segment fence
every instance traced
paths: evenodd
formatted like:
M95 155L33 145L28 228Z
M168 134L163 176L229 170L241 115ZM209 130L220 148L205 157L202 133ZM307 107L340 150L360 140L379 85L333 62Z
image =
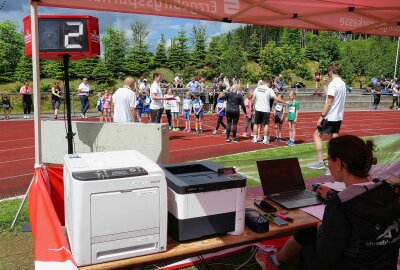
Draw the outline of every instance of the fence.
M325 95L320 96L314 95L315 89L308 89L302 88L300 89L288 89L288 91L283 94L286 99L288 98L288 92L292 90L296 90L297 94L297 99L300 103L303 111L317 111L322 109L325 101ZM347 94L346 101L346 110L368 110L372 108L373 98L373 94L365 93L364 89L353 89L352 92ZM12 109L12 114L22 114L23 111L22 106L22 99L18 93L0 93L0 97L7 95L10 97ZM46 92L41 94L41 103L42 113L51 113L53 112L51 104L51 93ZM71 94L71 109L72 117L78 116L80 112L81 106L78 93L73 91ZM392 104L392 94L381 95L381 102L380 107L383 109L389 109ZM90 107L89 112L97 112L95 107L97 102L97 92L93 92L89 97L91 106ZM208 93L201 93L203 96L203 100L205 100L206 110L210 110L211 108ZM182 101L185 94L188 90L184 88L172 88L178 91L178 94ZM63 113L65 104L62 104L59 111Z

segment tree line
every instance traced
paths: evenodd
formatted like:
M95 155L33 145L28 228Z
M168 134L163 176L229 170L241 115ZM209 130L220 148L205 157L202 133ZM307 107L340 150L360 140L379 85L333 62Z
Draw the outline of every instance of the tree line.
M340 33L249 25L243 26L224 34L213 36L208 40L206 25L193 26L189 34L182 26L168 47L164 34L162 33L153 53L147 41L149 32L145 23L137 22L130 25L130 31L108 26L101 39L104 55L100 57L71 62L70 75L72 79L86 77L95 81L100 85L113 86L116 80L129 75L137 77L149 77L154 70L160 68L170 70L170 74L181 74L187 80L196 74L210 80L223 71L228 77L239 76L243 82L256 83L261 77L282 74L288 82L294 74L305 80L311 80L317 70L324 74L331 62L339 62L342 67L342 76L349 85L365 82L371 78L383 74L389 77L393 77L397 43L395 38L377 36L347 35ZM32 60L25 57L23 34L16 21L5 21L0 23L0 82L32 80ZM41 78L63 79L63 72L61 62L40 60Z

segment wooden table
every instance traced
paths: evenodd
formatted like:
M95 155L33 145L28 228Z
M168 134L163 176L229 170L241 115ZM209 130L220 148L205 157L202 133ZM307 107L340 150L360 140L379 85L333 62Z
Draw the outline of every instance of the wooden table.
M124 259L110 262L87 266L80 267L81 270L100 270L133 267L144 265L152 264L156 262L178 260L209 253L229 248L258 242L291 234L300 229L310 228L315 226L319 220L300 210L290 210L287 215L295 219L287 226L278 227L277 225L270 223L270 227L269 232L263 233L256 233L252 231L247 227L242 235L235 236L229 235L218 236L190 242L180 243L174 241L168 236L167 251L149 255ZM246 200L246 207L252 208L256 208L253 203L254 199L260 199L263 197L248 193ZM283 208L271 202L280 212ZM262 212L262 210L256 209Z

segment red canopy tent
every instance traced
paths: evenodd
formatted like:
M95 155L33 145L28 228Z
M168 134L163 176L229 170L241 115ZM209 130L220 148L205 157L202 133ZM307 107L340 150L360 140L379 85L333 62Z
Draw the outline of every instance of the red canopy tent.
M392 36L400 36L400 2L396 0L300 0L198 0L80 0L39 0L38 4L44 6L85 9L165 16L217 21L286 27L370 34Z
M35 174L30 195L30 216L35 237L35 269L77 269L74 263L64 234L60 228L63 222L62 207L63 194L60 182L63 174L57 169L47 169L41 168L42 161L41 148L40 95L40 84L38 40L38 22L37 5L42 6L106 11L176 17L226 22L230 22L296 28L391 36L400 36L400 0L394 0L241 0L31 0L32 53L33 71L34 105L35 109Z

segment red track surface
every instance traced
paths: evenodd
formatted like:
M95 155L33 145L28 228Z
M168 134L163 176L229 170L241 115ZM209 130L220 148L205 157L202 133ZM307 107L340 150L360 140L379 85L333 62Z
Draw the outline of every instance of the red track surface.
M34 156L34 145L33 120L0 121L0 198L8 197L25 193L33 174ZM192 133L176 132L170 133L170 161L171 163L202 159L218 156L280 146L284 146L285 142L273 142L268 145L251 143L251 139L241 137L244 125L244 117L239 122L238 135L239 143L225 143L225 135L221 134L222 126L218 135L211 134L215 127L216 119L216 115L206 115L203 122L203 127L204 133L200 134ZM400 132L398 121L400 115L400 111L369 111L355 112L345 112L345 117L340 133L353 134L360 136L369 136L395 134ZM312 135L315 129L316 123L319 113L310 113L304 112L299 114L299 120L297 124L296 134L296 143L302 143L312 142ZM284 126L284 137L289 136L286 123ZM272 123L270 126L272 136L275 134ZM182 119L180 123L182 127L184 123ZM192 128L194 128L194 123L192 122Z

